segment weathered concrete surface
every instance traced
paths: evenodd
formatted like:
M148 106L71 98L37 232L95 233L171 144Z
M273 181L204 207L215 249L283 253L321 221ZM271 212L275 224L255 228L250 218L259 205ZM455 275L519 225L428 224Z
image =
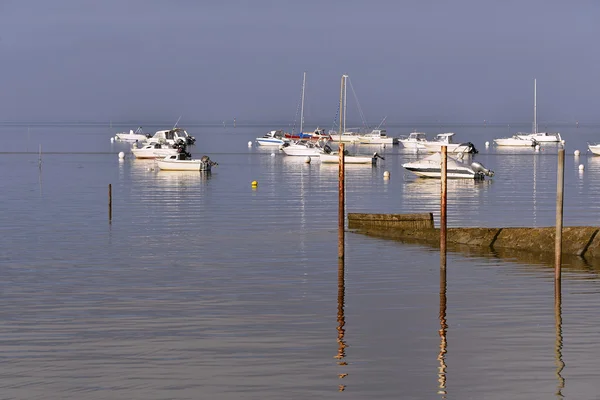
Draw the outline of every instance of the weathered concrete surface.
M419 228L423 229L430 228L434 228L433 213L401 214L377 214L355 213L348 213L349 229L357 229L363 227L371 227L371 226L391 228Z
M555 227L529 228L509 227L511 228L451 228L447 230L447 243L451 244L484 247L492 249L509 249L539 253L555 253ZM349 228L366 235L415 243L439 244L440 236L439 229L428 226L416 226L420 222L413 217L426 214L406 214L407 218L403 220L400 214L392 214L392 217L386 220L386 214L370 214L376 216L370 219L366 218L366 214L348 214ZM600 259L600 235L598 235L599 227L564 227L562 235L562 253L565 254ZM391 225L392 221L398 225Z

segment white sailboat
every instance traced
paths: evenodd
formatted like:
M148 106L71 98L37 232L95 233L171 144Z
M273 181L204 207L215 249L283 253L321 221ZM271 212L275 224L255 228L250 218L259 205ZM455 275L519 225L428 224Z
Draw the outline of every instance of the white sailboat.
M342 75L340 97L340 120L338 141L341 143L346 121L346 81L349 75ZM375 165L378 158L385 159L376 153L372 155L351 155L344 151L344 163L353 164L366 164ZM333 153L327 144L324 148L324 153L319 156L322 163L339 163L340 156L338 151L334 152Z
M534 139L538 143L562 143L562 139L559 132L538 132L537 115L537 83L535 78L534 80L534 117L533 122L532 133L527 133L519 132L514 136L524 139Z

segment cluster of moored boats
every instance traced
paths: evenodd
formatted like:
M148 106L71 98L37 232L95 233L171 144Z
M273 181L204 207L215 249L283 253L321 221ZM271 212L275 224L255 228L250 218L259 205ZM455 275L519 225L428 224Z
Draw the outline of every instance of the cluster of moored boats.
M131 153L137 158L142 159L157 159L157 166L160 170L181 171L210 171L212 167L218 164L205 155L198 159L194 159L187 149L187 145L193 145L197 139L190 135L183 128L175 127L171 129L157 131L154 135L144 134L140 126L136 131L130 130L129 132L117 133L115 138L118 140L132 143Z

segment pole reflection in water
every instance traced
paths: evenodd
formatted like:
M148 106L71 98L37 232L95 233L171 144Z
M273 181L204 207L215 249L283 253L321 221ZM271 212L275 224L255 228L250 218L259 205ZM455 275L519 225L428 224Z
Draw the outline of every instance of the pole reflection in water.
M337 329L337 334L338 352L334 358L338 360L337 364L342 367L347 365L347 362L344 360L346 356L345 348L347 347L345 340L344 342L345 327L344 305L345 289L345 272L344 259L340 258L338 261L338 305L337 320L338 324ZM346 378L348 374L343 372L342 372L337 375L341 379ZM340 392L345 390L346 385L340 384L338 389Z
M439 385L438 390L438 394L442 395L441 398L445 399L447 394L446 385L446 371L447 367L445 359L445 356L447 352L447 339L446 335L448 326L446 320L446 300L447 302L446 293L446 269L444 264L440 270L440 308L439 313L440 327L439 331L440 339L440 351L437 358L440 364L438 368L438 381Z
M561 374L565 366L565 364L562 359L562 348L563 344L562 333L562 308L561 283L559 279L558 281L555 281L555 326L556 330L555 353L556 372L557 382L557 389L556 396L560 398L564 397L562 391L565 385L565 380Z

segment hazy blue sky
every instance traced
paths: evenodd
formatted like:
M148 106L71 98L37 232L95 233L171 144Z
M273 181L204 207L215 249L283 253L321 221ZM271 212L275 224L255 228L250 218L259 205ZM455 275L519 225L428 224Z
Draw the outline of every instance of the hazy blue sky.
M207 122L236 119L240 121L294 120L300 96L303 70L307 72L305 122L332 121L338 108L340 75L348 73L367 120L375 123L387 115L387 122L436 121L532 121L533 79L538 78L538 121L600 121L600 53L597 42L600 37L600 1L548 1L308 0L213 0L36 0L0 0L0 120L176 120L180 114L185 121ZM360 121L351 95L348 102L348 118Z

